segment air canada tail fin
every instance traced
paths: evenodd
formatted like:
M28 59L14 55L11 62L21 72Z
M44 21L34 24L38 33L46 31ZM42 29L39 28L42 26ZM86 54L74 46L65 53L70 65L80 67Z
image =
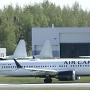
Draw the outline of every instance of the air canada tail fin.
M51 44L49 40L46 40L45 44L44 44L40 53L38 56L40 58L52 58L53 56L52 51Z
M27 55L25 42L24 40L20 40L15 50L14 54L6 57L7 58L27 58Z

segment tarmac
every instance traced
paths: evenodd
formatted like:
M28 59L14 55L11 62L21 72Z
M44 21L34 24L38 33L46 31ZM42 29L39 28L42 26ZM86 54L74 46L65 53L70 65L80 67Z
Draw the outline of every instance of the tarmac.
M0 84L0 88L90 88L90 83L63 83L59 84L61 83L53 84L54 83L50 84L49 83L47 84Z

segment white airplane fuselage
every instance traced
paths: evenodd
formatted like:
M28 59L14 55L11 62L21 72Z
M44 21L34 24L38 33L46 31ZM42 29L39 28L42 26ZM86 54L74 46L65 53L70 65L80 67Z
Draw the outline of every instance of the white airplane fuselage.
M67 71L75 71L75 73L77 76L86 75L90 75L90 59L83 59L79 58L81 59L50 59L44 60L46 59L40 60L17 60L20 65L21 65L23 69L17 70L17 67L14 61L12 60L8 60L0 61L0 73L1 75L14 76L36 76L45 75L45 73L36 71L29 70L27 69L27 70L23 68L31 68L46 70L54 70L58 72ZM50 75L54 75L56 74L51 72Z

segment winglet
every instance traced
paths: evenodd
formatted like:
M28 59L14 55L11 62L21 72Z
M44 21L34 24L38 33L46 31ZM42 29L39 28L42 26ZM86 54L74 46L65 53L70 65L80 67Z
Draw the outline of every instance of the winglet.
M16 63L17 68L22 68L22 66L15 60L17 59L14 59L15 65Z

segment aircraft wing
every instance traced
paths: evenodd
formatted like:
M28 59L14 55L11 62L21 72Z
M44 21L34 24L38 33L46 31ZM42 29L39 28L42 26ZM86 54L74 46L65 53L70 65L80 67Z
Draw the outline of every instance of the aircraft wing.
M58 71L54 70L41 69L35 68L23 68L23 69L32 71L33 72L43 73L48 74L54 74L54 75L58 73Z
M51 75L55 75L59 73L60 72L69 71L67 70L58 70L60 71L54 70L50 70L44 69L32 68L23 68L21 69L30 70L28 71L39 73L44 74L48 75L47 74Z

